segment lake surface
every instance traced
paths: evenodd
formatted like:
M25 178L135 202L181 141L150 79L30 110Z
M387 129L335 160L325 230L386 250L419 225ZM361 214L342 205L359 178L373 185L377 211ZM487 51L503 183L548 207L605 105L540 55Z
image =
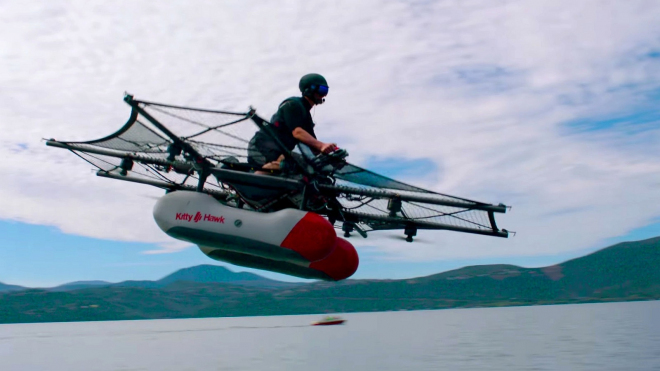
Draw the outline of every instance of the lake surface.
M348 321L342 326L312 327L309 323L322 317L318 315L166 320L0 325L0 370L313 370L358 370L362 371L409 370L660 370L660 301L645 302L447 310L341 314Z

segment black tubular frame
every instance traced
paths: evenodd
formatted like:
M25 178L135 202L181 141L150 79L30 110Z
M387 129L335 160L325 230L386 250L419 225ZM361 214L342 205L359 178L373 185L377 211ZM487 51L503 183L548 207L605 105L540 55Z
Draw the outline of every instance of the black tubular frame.
M62 142L52 139L46 141L46 145L69 150L73 152L85 152L148 164L161 166L181 174L192 174L197 171L199 179L197 187L172 182L144 179L128 175L112 170L98 170L96 176L150 185L170 191L183 190L208 193L218 199L227 199L231 193L218 190L204 188L208 176L212 175L222 183L253 186L274 190L303 192L303 200L300 209L306 210L306 200L312 188L322 195L336 198L341 195L354 195L379 199L396 200L459 208L468 210L478 210L487 212L490 229L485 225L480 228L471 228L404 217L375 215L344 209L336 202L337 210L313 210L334 220L350 223L363 223L370 226L373 230L404 229L414 228L418 229L447 230L507 238L509 231L497 229L494 213L505 213L509 207L502 204L493 205L450 196L455 200L449 200L433 197L445 195L432 192L413 195L395 191L343 186L318 182L314 169L302 159L298 159L285 147L272 130L270 123L257 115L251 106L248 113L241 114L230 112L196 109L201 111L239 115L254 122L259 129L267 133L281 149L286 158L294 161L303 175L303 181L233 170L225 167L218 167L202 155L190 144L172 132L147 112L141 105L150 105L186 109L190 108L134 100L132 95L126 94L123 100L132 107L130 119L116 132L103 138L86 142ZM156 158L134 152L130 153L110 149L81 147L78 145L88 145L114 138L126 131L138 120L138 114L142 116L184 152L185 161Z

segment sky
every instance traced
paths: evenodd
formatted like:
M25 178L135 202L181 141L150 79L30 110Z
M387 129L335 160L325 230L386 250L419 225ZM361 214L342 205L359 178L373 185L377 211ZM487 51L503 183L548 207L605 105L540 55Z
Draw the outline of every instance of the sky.
M508 263L529 266L551 265L615 243L660 235L660 21L660 4L656 1L421 1L390 1L380 0L315 2L292 0L262 1L172 1L157 3L142 1L6 1L0 2L0 218L0 282L44 287L75 280L157 279L177 269L198 264L216 264L194 247L171 239L156 227L151 212L160 190L95 177L90 166L66 151L46 147L42 139L93 140L114 132L127 120L131 109L121 100L125 91L140 99L189 106L242 111L252 105L262 117L270 117L282 99L296 94L299 77L312 71L325 75L331 88L325 103L313 110L317 136L349 150L350 162L434 191L495 204L503 203L513 208L498 218L498 226L517 232L507 240L452 232L419 232L419 243L408 244L386 232L371 234L368 239L352 239L362 260L355 278L400 278L420 276L471 264ZM260 272L275 279L289 278Z

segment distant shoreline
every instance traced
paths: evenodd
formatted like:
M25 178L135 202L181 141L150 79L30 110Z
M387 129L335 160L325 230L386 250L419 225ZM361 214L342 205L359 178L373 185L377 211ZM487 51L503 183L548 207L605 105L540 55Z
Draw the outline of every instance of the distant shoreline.
M618 298L577 300L550 302L528 303L515 302L507 303L480 304L463 306L433 307L426 308L422 307L411 309L398 308L377 310L350 311L317 310L319 311L300 312L264 313L242 314L238 313L229 315L219 316L176 316L154 317L132 318L119 318L120 316L111 316L115 318L95 318L88 313L70 313L71 317L67 319L49 320L48 315L43 315L28 321L6 321L5 316L6 312L0 313L0 324L54 323L87 322L123 321L146 320L173 319L229 318L252 317L290 316L307 315L324 315L338 313L374 313L408 311L448 310L453 309L483 309L500 308L567 305L616 303L658 301L660 297L656 298L641 298L619 299ZM38 294L42 290L28 290ZM0 294L0 300L7 294ZM95 309L101 306L94 308L79 308L82 309Z
M254 274L233 272L221 266L203 265L180 270L157 281L129 281L113 284L96 281L77 282L51 289L28 289L0 284L0 323L31 323L186 318L234 317L398 311L482 308L644 301L660 300L660 237L647 240L617 244L586 256L548 267L526 268L505 264L470 266L429 276L399 280L353 280L299 284L271 280Z

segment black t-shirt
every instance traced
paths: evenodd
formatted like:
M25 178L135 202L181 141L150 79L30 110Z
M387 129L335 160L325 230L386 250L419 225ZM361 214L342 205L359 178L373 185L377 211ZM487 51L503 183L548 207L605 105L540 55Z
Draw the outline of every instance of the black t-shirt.
M300 127L315 138L314 125L310 112L312 106L307 100L302 97L293 97L287 99L281 103L277 111L273 116L271 120L271 127L279 139L290 152L298 142L294 137L292 133L295 128ZM269 162L275 159L269 159L274 156L271 152L277 152L277 145L274 143L269 134L260 130L256 134L253 140L254 144L261 153L264 154Z
M314 125L310 111L312 107L307 100L301 97L293 97L283 101L278 110L272 118L271 123L275 128L278 136L288 150L292 150L296 146L297 142L292 133L295 128L300 127L311 135L316 138L314 131Z

